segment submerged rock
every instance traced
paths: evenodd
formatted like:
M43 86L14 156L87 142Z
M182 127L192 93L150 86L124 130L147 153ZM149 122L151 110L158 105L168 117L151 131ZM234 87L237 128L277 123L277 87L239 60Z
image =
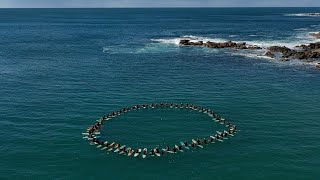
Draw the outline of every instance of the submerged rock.
M233 41L221 42L214 42L208 41L204 43L205 42L201 41L194 42L188 39L181 39L179 43L180 45L191 46L202 46L210 48L227 48L244 49L261 49L261 48L255 45L248 45L244 42L240 43L232 42Z

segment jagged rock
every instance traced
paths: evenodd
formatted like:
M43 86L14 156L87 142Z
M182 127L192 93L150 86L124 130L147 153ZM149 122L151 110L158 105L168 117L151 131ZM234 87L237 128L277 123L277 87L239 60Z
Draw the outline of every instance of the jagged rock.
M184 39L180 40L180 43L178 44L185 45L189 45L190 40L188 39Z
M207 41L205 44L203 41L193 42L188 39L182 39L179 44L181 45L194 46L204 46L210 48L227 48L244 49L261 49L260 47L253 45L246 46L248 45L245 42L239 43L238 43L230 41L226 42L215 42Z
M316 32L318 33L310 33L310 35L318 39L320 39L320 32Z
M320 13L309 13L306 15L311 16L320 16Z
M265 54L265 56L267 56L273 58L275 57L275 54L273 52L269 51L268 50Z
M256 45L250 45L246 48L253 50L258 49L262 49L262 48Z
M273 46L269 47L267 52L264 54L267 56L273 58L278 54L282 55L281 57L281 61L288 61L293 58L295 59L306 60L312 60L318 58L320 58L320 42L316 42L318 43L311 43L308 45L304 45L296 46L301 49L291 49L287 47L283 46ZM262 49L261 47L254 45L247 45L246 42L238 43L230 41L224 42L214 42L208 41L204 43L203 41L198 41L196 42L190 39L182 39L179 44L181 45L190 46L202 46L210 48L226 48L243 49L247 49L251 50ZM319 35L320 37L320 32Z

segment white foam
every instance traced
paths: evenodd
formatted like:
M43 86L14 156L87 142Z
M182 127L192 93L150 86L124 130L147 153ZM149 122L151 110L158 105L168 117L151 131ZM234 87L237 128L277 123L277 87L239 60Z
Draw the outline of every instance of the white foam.
M315 42L319 42L320 40L319 40L309 34L313 32L305 32L297 34L296 35L290 38L281 40L259 40L245 41L249 44L257 45L263 48L267 48L271 46L285 46L289 48L296 48L296 46L304 44L307 44Z
M168 44L172 44L179 45L180 41L180 40L184 39L188 39L192 42L202 41L205 42L209 41L214 42L227 42L228 40L220 38L213 38L205 37L190 35L184 35L186 36L182 36L177 38L159 39L151 39L151 41L163 43Z
M285 16L301 16L316 17L320 17L320 13L297 13L295 14L285 14Z
M249 51L244 51L233 53L232 54L232 55L237 56L243 56L248 58L259 59L266 59L271 60L275 59L264 55L264 50L263 53L260 49L260 51L253 51L247 52Z
M293 30L297 31L307 31L309 29L305 28L298 28Z

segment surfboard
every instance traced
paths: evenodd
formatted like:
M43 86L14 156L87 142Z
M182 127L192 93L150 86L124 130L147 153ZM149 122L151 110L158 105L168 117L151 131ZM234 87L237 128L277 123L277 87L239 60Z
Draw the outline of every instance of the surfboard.
M189 150L189 147L185 146L184 142L180 141L180 143L185 149Z
M116 142L112 142L109 146L109 147L113 147L113 146L115 143Z
M123 150L118 154L124 154L126 152Z
M82 133L82 135L89 135L89 133L87 131L86 133Z
M134 157L136 157L141 153L141 149L138 149L138 153L137 151L134 155Z
M108 148L109 147L104 147L100 150L104 150Z
M131 156L134 152L135 151L131 149L128 153L128 156Z
M178 145L175 145L175 148L179 150L181 152L183 152L182 148L181 150L180 150Z
M123 150L124 147L126 147L126 145L122 145L122 146L118 148L113 152L119 152L119 151ZM121 153L122 152L120 152L120 153Z
M146 158L147 150L148 149L144 148L143 151L142 157L145 158Z
M103 146L102 145L99 145L95 148L99 148Z
M203 148L203 146L198 144L196 140L192 139L192 142L198 146L198 147Z
M156 152L155 148L154 151L156 155L156 156L160 157L162 155L160 153Z

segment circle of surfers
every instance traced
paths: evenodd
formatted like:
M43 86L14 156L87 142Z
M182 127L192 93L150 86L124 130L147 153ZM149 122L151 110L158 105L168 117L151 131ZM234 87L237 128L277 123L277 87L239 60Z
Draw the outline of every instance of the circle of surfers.
M148 156L158 156L165 155L169 153L174 154L180 152L184 152L184 150L188 150L191 148L201 148L205 145L217 142L221 142L231 136L234 136L235 133L239 131L236 126L232 124L227 120L218 115L210 109L198 106L191 104L182 104L164 103L156 104L147 104L137 105L130 107L126 107L117 111L112 112L106 115L101 118L92 126L88 128L86 132L81 134L85 135L83 138L88 140L91 145L97 145L97 148L101 148L101 150L113 151L113 152L129 156L139 157L137 156L141 155L144 159ZM102 141L100 135L100 130L105 122L122 114L130 111L142 109L146 109L147 108L185 108L190 109L204 113L211 117L214 121L227 127L223 132L216 131L216 133L211 135L207 138L199 139L193 139L190 141L180 141L180 144L176 144L172 146L166 146L165 148L161 148L157 147L152 149L142 148L134 148L128 147L119 143L114 142Z

